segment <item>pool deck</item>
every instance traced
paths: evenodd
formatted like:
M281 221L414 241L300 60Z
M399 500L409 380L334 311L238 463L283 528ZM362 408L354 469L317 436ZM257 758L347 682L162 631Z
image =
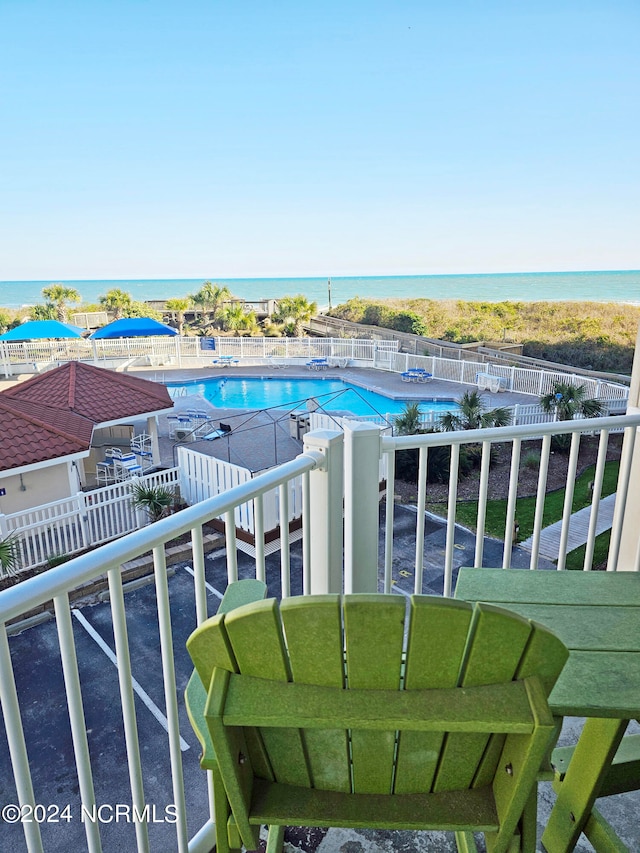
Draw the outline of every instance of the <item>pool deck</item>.
M209 413L216 425L221 421L232 426L231 436L210 441L202 439L183 443L188 447L199 452L245 467L257 472L294 458L302 451L302 441L290 436L289 411L275 408L259 411L217 408L200 396L188 396L175 398L175 412L195 407ZM407 383L402 381L399 373L371 368L332 368L320 374L301 366L289 366L276 370L263 366L239 366L230 368L169 369L160 371L156 368L131 371L131 375L156 381L176 383L208 379L264 377L270 379L298 378L307 379L340 379L396 399L413 400L437 399L456 400L466 391L475 390L476 386L432 378L428 383ZM487 408L535 403L538 399L529 395L506 392L493 393L487 390L481 392ZM184 442L177 442L169 438L169 421L166 416L159 416L161 465L175 466L175 446Z
M459 398L466 390L477 390L475 385L459 383L435 378L425 383L402 382L400 374L385 370L369 368L332 368L320 373L308 370L305 366L287 366L275 371L266 366L240 366L220 369L214 367L185 369L177 368L159 370L155 368L131 370L131 375L166 383L177 383L214 378L251 378L260 377L272 379L294 378L303 379L340 379L369 389L393 398L415 400L435 398L449 400ZM494 393L484 389L481 393L489 408L538 402L538 397L507 391Z

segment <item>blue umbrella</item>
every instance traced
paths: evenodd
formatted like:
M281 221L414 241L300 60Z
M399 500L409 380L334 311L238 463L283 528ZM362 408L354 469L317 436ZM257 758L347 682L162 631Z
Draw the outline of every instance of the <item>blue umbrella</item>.
M129 337L144 336L155 336L162 335L173 336L178 335L178 331L151 318L145 317L138 317L134 318L125 318L114 321L96 331L90 335L90 339L99 339Z
M58 339L81 338L82 334L85 330L79 327L54 320L40 320L38 321L28 321L0 335L0 340L5 341L23 341L52 338Z

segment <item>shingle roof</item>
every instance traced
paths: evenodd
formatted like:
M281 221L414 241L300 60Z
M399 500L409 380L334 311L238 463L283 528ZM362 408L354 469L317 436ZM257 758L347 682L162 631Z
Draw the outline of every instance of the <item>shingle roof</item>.
M78 362L70 362L10 388L0 393L0 472L89 450L94 425L151 413L172 407L173 403L165 387L156 383Z

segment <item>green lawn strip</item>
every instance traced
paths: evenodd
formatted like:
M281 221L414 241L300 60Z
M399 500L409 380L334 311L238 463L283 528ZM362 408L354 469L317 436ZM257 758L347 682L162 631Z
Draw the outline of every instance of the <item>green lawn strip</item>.
M506 499L487 501L485 527L485 534L503 539L505 530L507 503ZM528 538L533 532L536 501L536 496L517 499L515 516L519 526L518 541ZM592 497L589 484L593 481L595 466L590 466L576 479L572 507L572 513L590 504ZM543 527L549 526L562 518L566 490L560 489L546 494L543 515ZM456 521L475 531L478 511L478 500L471 501L459 501L456 506ZM619 467L619 461L606 462L602 488L602 498L616 492ZM447 508L446 504L434 504L428 508L437 514L446 516Z
M592 568L606 564L608 557L611 531L607 530L596 537L595 541ZM567 554L564 567L568 570L583 570L586 549L586 545L582 545Z

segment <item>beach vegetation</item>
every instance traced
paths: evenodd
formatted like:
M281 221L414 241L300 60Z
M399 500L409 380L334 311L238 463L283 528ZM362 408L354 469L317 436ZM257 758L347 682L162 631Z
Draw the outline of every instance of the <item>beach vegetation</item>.
M267 318L262 321L261 330L261 334L266 337L283 337L283 332L281 326L270 318Z
M161 322L162 320L162 313L152 308L151 306L144 302L132 300L127 312L126 317L142 317L155 319Z
M178 331L180 336L183 335L185 316L185 312L190 308L192 303L190 298L186 297L184 298L173 298L166 301L165 306L167 310L175 313L178 326Z
M209 334L216 329L220 327L220 319L222 310L226 301L232 299L232 294L228 287L214 284L209 281L205 281L198 291L189 297L192 303L202 311L202 317L198 324L202 334Z
M623 312L619 303L581 302L529 302L513 301L498 302L451 300L407 299L369 300L358 296L334 308L329 315L349 321L407 332L407 314L416 315L424 324L424 331L414 332L436 340L445 340L458 344L481 342L506 344L511 342L521 344L523 356L581 368L623 374L630 374L640 318L640 305L626 305Z
M45 320L57 320L57 314L55 306L51 303L39 303L29 307L29 318L34 321Z
M63 323L68 323L69 307L68 303L81 303L81 295L76 289L60 283L55 283L42 289L42 293L48 304L53 306L55 311L55 319Z
M148 317L158 320L162 319L162 314L152 308L144 302L137 301L132 298L131 294L119 288L114 288L99 297L99 302L100 310L105 311L112 315L114 320L125 318L138 317ZM85 310L91 310L91 306L87 306Z
M293 296L285 296L278 301L278 306L276 312L272 315L272 320L280 324L284 335L291 337L301 337L304 333L304 324L309 322L311 318L316 314L318 310L316 302L309 302L304 295L300 294Z
M19 325L20 325L20 319L15 313L8 310L0 309L0 334L1 334Z
M130 316L128 312L133 304L133 300L130 294L119 288L113 288L103 295L99 296L99 302L103 309L112 314L115 320Z
M258 325L255 312L246 310L243 302L235 302L224 307L220 314L220 320L223 331L232 331L235 336L240 336L241 332L249 335L258 329Z

